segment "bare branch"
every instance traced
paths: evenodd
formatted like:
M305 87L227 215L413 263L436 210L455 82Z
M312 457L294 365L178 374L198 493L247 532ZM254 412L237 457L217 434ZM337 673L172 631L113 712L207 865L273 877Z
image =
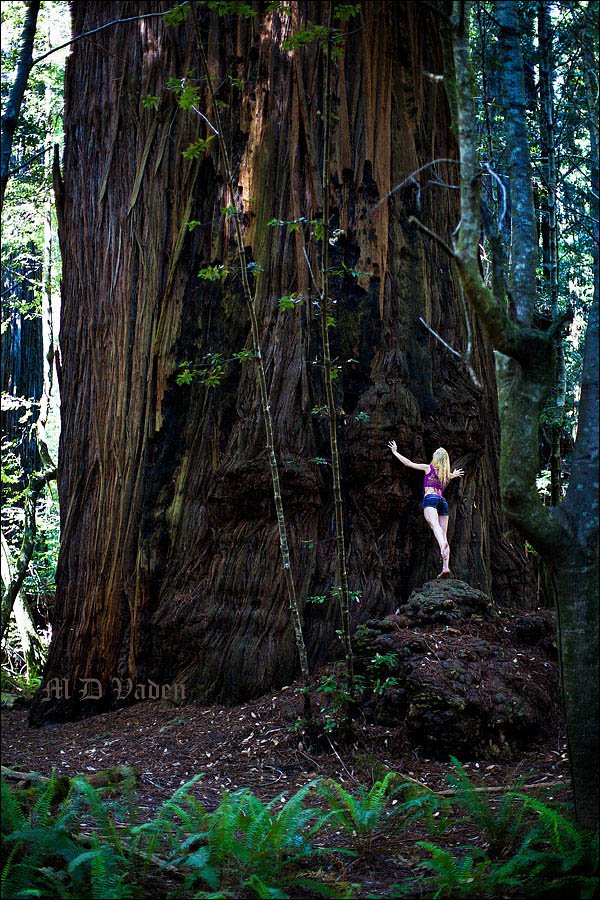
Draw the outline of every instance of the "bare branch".
M454 250L437 234L429 229L414 216L410 216L408 219L409 224L414 224L417 228L437 242L448 255L452 258L456 257Z
M215 135L219 135L218 131L205 114L198 109L194 106L190 107L204 120Z
M445 163L458 164L458 160L449 158L438 158L425 164L412 172L400 183L387 193L384 196L373 208L373 212L396 192L412 182L416 182L415 176L426 169L431 167L439 163Z
M303 245L303 251L306 261L309 272L315 289L319 295L321 295L321 291L318 285L305 247Z
M483 165L484 170L495 180L499 187L502 198L502 205L500 214L498 227L501 228L507 212L507 204L506 189L501 179L494 171L486 161Z
M461 353L456 350L443 339L422 317L419 317L419 320L428 331L451 353L457 357L462 360L463 358Z
M40 157L45 155L48 151L52 149L52 145L49 144L30 157L18 166L14 168L9 170L8 175L9 177L21 171L25 168L31 163Z
M466 367L473 383L479 390L482 390L482 386L474 370L470 361L470 340L467 351L464 355L455 349L444 340L421 316L419 320L422 324L446 349L460 360Z
M33 60L31 64L30 69L54 53L68 46L105 29L113 26L148 18L164 17L164 12L155 12L127 18L115 19L96 28L73 37L64 43L50 49Z

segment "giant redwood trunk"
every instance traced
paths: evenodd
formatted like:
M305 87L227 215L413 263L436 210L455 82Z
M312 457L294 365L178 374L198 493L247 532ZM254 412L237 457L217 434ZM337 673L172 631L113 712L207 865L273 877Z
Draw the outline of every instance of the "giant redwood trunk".
M112 26L73 46L66 77L66 136L59 230L64 261L61 343L62 427L59 483L63 542L57 575L57 615L45 681L68 678L69 698L38 696L33 718L79 712L78 679L97 678L103 687L102 703L110 702L112 677L143 684L185 683L189 697L235 702L294 679L298 666L281 562L253 362L231 362L217 387L176 383L180 365L203 367L210 352L228 359L247 345L249 327L234 251L233 231L216 139L198 159L185 159L181 151L211 130L197 111L179 109L167 79L202 74L192 23L168 27L156 16ZM465 368L420 322L420 316L458 351L467 345L466 313L447 259L436 243L426 244L407 220L420 214L442 234L457 217L457 191L431 185L426 171L386 198L388 192L433 159L439 179L456 184L455 149L443 87L425 74L443 71L438 18L429 4L368 2L347 26L334 79L331 185L332 228L341 230L330 254L333 269L352 268L353 274L331 277L336 326L330 333L342 374L336 381L350 586L362 594L354 621L395 609L414 587L438 572L438 559L421 514L419 477L397 464L386 447L392 437L406 455L425 461L440 444L467 473L450 495L453 566L459 576L508 603L522 579L522 559L504 537L498 490L498 423L492 350L473 321L474 363L481 387L474 386ZM297 230L267 223L318 219L321 209L323 52L317 42L296 50L281 47L291 30L326 20L326 3L291 2L291 17L272 12L243 20L198 10L225 129L238 182L247 261L256 264L257 301L298 597L324 594L335 582L334 515L328 466L314 461L329 456L315 288L304 249L317 272L310 224ZM75 35L114 20L170 8L167 2L86 2L72 3ZM339 650L337 604L305 605L305 629L312 662ZM222 265L231 271L219 281L200 279L199 269ZM294 293L306 299L280 311L278 298ZM210 121L211 109L204 83L199 109ZM158 110L143 104L148 95L161 98Z

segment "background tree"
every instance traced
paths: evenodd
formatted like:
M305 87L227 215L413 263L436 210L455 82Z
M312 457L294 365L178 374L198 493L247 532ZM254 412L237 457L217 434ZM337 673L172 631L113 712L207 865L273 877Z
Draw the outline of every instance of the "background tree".
M564 497L571 468L571 454L576 427L578 396L581 379L582 341L591 295L594 240L588 194L591 163L590 126L582 112L587 107L585 73L581 49L580 31L586 16L586 4L558 4L554 6L522 0L517 6L524 58L526 107L531 157L533 194L540 250L536 273L538 287L534 317L539 327L547 327L555 314L571 307L575 319L570 332L557 342L557 370L555 383L541 416L538 488L546 501L555 505ZM509 243L511 208L507 179L506 131L499 74L498 35L495 4L480 1L474 5L473 60L474 73L481 102L477 104L480 152L486 165L482 175L483 199L505 241L494 243L486 224L484 266L493 263L500 278L507 262L500 263Z
M2 5L3 123L3 164L2 351L1 383L2 393L3 506L2 511L2 636L10 635L3 645L3 663L15 675L22 661L31 675L41 668L44 648L38 632L48 627L49 607L53 591L58 537L58 511L45 486L56 476L50 448L55 447L57 403L53 397L54 349L58 274L60 270L51 189L52 143L61 139L60 112L62 105L62 54L45 59L49 44L61 43L68 25L63 4L7 3ZM15 650L15 627L23 649ZM44 65L35 66L41 56Z
M26 89L27 83L33 60L33 49L38 15L40 4L39 0L31 0L26 5L27 9L23 25L22 36L16 71L2 116L1 131L0 170L0 211L4 203L4 197L9 175L13 139Z
M558 637L568 741L577 817L585 825L597 820L598 798L598 602L598 279L595 265L594 294L588 320L577 433L569 489L560 507L544 508L536 491L537 458L540 418L555 380L557 340L566 318L558 315L546 331L535 326L537 241L529 141L525 116L526 102L517 5L503 0L496 4L501 82L506 126L509 183L512 210L509 277L510 306L505 292L497 294L482 280L479 259L481 229L479 177L481 170L478 154L468 33L472 4L454 2L452 20L457 113L461 168L461 223L454 258L468 300L477 312L497 350L502 441L501 470L502 496L507 515L543 558L551 574L558 619ZM591 172L590 215L597 220L597 197L593 189L597 161Z

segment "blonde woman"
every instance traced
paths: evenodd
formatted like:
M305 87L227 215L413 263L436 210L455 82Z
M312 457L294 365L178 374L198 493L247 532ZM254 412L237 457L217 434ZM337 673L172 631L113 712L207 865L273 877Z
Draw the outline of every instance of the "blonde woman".
M447 538L448 517L449 511L447 502L443 495L445 489L450 480L458 477L462 477L464 473L462 469L451 470L449 457L447 451L443 448L438 448L434 453L430 464L412 462L398 452L396 442L391 440L388 445L393 454L404 465L424 472L424 494L422 505L425 519L432 530L440 548L442 563L442 570L438 577L443 578L451 577L449 562L450 558L450 550Z

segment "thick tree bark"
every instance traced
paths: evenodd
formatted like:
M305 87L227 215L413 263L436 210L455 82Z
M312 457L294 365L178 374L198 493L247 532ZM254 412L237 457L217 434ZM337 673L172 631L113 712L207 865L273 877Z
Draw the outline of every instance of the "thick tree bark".
M247 345L249 328L236 265L231 217L220 214L229 205L214 143L199 160L185 160L181 151L210 130L198 113L178 109L164 82L200 68L191 22L167 30L161 20L145 19L99 32L95 41L74 44L66 75L66 140L59 230L63 255L60 491L62 544L57 575L56 621L45 679L69 678L72 697L34 703L32 720L81 712L77 678L99 678L108 704L112 677L185 683L190 696L238 701L296 677L294 638L286 596L260 410L251 366L229 367L219 387L176 384L179 363L201 364L209 352L228 358ZM393 436L409 454L426 460L441 443L468 473L452 500L450 533L456 570L473 584L510 603L523 583L523 559L505 539L498 492L499 443L494 367L489 345L477 323L471 322L474 367L482 388L476 388L460 364L421 326L421 316L453 346L463 349L468 339L464 310L448 260L438 247L424 247L406 214L422 210L440 231L457 218L455 191L406 188L385 200L386 193L434 158L441 177L452 182L455 151L443 89L422 74L443 70L438 16L424 4L362 3L359 26L349 24L333 85L335 124L331 145L331 228L340 230L329 255L332 268L351 267L359 274L332 278L331 295L337 326L331 330L332 354L343 368L335 384L350 589L363 592L352 622L395 609L414 586L437 572L436 555L420 510L420 482L395 467L386 445ZM319 218L323 208L321 185L323 55L317 43L290 52L281 46L291 27L321 20L321 3L293 3L291 21L272 13L246 21L222 20L198 7L219 100L230 104L221 113L238 183L247 260L260 264L256 293L296 590L301 600L335 586L334 497L315 459L328 456L328 422L316 412L325 402L313 282L303 253L309 235L267 223ZM308 648L313 661L339 651L337 606L304 608ZM150 3L73 3L75 34L97 27L107 20L151 11ZM198 279L197 272L208 265L225 265L233 272L220 283ZM280 311L278 299L293 292L305 299L290 311ZM211 120L210 98L203 94L198 109ZM147 95L162 97L157 111L143 106Z

